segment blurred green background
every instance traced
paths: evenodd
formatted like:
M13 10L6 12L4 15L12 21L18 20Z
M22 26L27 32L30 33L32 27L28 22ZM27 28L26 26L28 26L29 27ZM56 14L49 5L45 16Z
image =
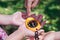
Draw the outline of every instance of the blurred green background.
M32 10L33 13L38 14L42 14L43 16L43 20L46 20L46 24L43 29L47 32L48 31L60 31L60 0L40 0L38 5ZM25 12L26 10L26 8L24 6L24 1L26 0L0 0L0 14L3 14L10 15L18 11ZM4 27L3 25L3 27L6 31L8 34L9 34L16 30L18 28L16 27L12 27L15 25L7 25L10 27Z

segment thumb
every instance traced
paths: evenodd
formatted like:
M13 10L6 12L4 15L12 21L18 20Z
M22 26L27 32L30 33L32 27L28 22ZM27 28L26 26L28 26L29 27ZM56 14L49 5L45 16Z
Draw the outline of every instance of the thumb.
M24 21L24 19L22 17L22 12L17 12L13 14L13 24L18 25L22 24Z

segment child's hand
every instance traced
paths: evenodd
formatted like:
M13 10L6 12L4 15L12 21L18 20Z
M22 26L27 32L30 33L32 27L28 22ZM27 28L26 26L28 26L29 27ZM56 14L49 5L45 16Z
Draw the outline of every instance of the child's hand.
M41 32L41 34L39 36L39 40L59 40L60 38L60 34L59 36L60 32L55 32L51 31L46 33L45 32ZM35 39L33 38L35 37L30 37L26 40L32 40L32 38Z
M25 0L25 7L28 8L26 7L35 8L38 3L39 0Z
M23 39L23 37L26 37L26 34L29 34L30 35L31 33L30 32L26 33L28 30L25 32L22 27L21 27L17 30L8 36L7 33L2 28L0 28L0 40L22 40ZM39 35L39 40L57 40L60 39L60 35L59 34L60 34L60 32L52 32L52 31L51 32L44 33L44 31L40 31L39 33L41 34ZM34 40L34 36L33 37L31 37L32 35L30 37L28 37L28 39L25 40ZM32 32L33 33L33 32ZM26 33L26 34L25 33ZM30 33L30 34L29 33ZM34 35L34 34L33 35Z
M24 17L22 16L23 13L22 12L16 12L15 14L11 15L11 18L10 21L8 20L8 17L6 21L8 20L8 22L10 22L10 24L19 25L19 27L18 30L11 34L11 35L9 35L9 37L6 38L6 40L10 39L9 40L17 40L17 39L19 40L19 39L22 39L23 37L25 37L25 36L35 36L35 32L32 31L26 28L25 21L26 19L24 19ZM32 17L37 19L37 21L40 21L41 22L41 29L45 23L45 21L41 22L42 19L42 16L40 15L39 16L36 16L36 15L30 15L30 16L27 15L25 15L25 18L27 18L31 16ZM39 35L41 32L44 32L44 30L40 30L38 31ZM10 15L9 18L10 18ZM6 16L7 17L7 16ZM27 17L26 17L27 16ZM6 22L5 22L6 23Z
M13 23L17 25L19 25L18 31L19 29L20 31L25 33L23 34L26 36L35 36L35 32L32 31L26 28L25 22L26 18L31 17L27 15L26 14L23 18L22 14L24 13L20 12L16 12L13 16ZM41 22L41 19L42 21L42 15L37 15L39 16L33 15L30 16L34 18L38 20L36 21L40 21L41 23L41 29L45 23L45 21ZM41 32L44 32L44 30L40 30L38 31L40 35ZM25 16L25 20L24 18Z
M28 16L31 12L31 9L35 8L37 5L39 0L25 0L25 7L27 10L26 11Z
M17 12L14 14L13 21L14 23L19 25L20 27L18 28L26 34L24 35L33 36L35 35L34 32L26 28L25 22L26 18L25 20L22 16L23 13L21 12ZM41 24L41 28L43 26L44 22L42 22ZM37 18L39 19L41 22L42 17ZM40 33L40 32L44 30L39 30L38 32ZM28 16L29 17L27 14L25 17ZM41 18L40 20L39 18L40 18ZM37 19L37 21L38 21L38 20Z

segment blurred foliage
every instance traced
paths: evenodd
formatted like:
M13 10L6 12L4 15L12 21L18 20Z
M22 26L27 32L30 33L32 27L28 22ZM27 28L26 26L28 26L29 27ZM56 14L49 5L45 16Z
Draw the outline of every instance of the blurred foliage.
M46 24L43 29L47 32L47 31L60 31L60 25L59 24L60 24L60 0L40 0L37 6L36 6L37 7L32 10L33 13L35 13L35 14L42 14L43 15L43 20L46 20ZM26 8L24 7L24 2L25 0L0 0L0 14L6 14L7 15L7 14L10 15L18 11L25 12L26 11ZM12 27L10 26L8 28L5 29L8 31L8 34L10 29L10 32L13 31L15 29L11 30ZM11 27L11 28L10 28Z

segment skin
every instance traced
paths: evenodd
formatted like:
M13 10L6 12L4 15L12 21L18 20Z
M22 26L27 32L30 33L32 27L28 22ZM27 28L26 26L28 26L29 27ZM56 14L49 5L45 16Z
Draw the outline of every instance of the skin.
M22 40L24 36L25 38L26 36L30 37L35 36L35 32L32 31L27 29L25 25L25 20L22 16L22 12L17 12L12 15L0 15L0 24L5 25L11 25L9 24L18 25L20 27L14 32L7 37L6 38L5 40ZM38 33L40 33L44 31L45 30L39 30ZM42 25L41 26L42 28Z
M40 35L42 37L38 40L54 40L55 35L54 37L55 33L55 32L49 31L51 32L43 33L44 34Z
M33 39L34 38L30 39L30 37L35 35L34 34L33 32L29 33L31 32L27 33L27 31L25 32L23 28L20 28L13 33L7 37L6 38L5 40L22 40L24 38L22 37L30 36L28 37L30 40L35 40ZM42 32L41 30L39 33ZM33 33L32 35L30 34ZM26 40L28 40L27 38ZM22 29L23 29L23 30L22 31Z
M0 14L0 23L1 25L10 25L10 24L13 24L13 25L19 25L20 27L14 32L8 36L6 36L5 40L22 40L23 39L23 37L25 37L28 36L29 38L27 40L34 40L34 36L35 35L34 32L31 31L29 30L25 27L25 19L22 18L22 15L21 12L17 12L14 14L13 15L2 15ZM40 37L39 38L41 38L39 40L60 40L60 35L59 34L60 34L60 32L48 32L48 33L44 33L44 31L43 30L40 30L38 31L39 32L39 34L41 34L41 35L39 35ZM32 8L36 7L37 4L39 0L27 0L25 1L25 6L27 8L27 15L30 15L31 11ZM43 27L44 24L43 24L43 22L41 23L41 27ZM41 32L43 32L41 33ZM40 18L41 19L41 18ZM40 20L41 21L41 20ZM28 33L29 32L29 33ZM31 37L32 36L32 37Z
M44 34L39 36L41 36L40 39L41 40L60 40L60 35L59 37L60 32L49 32L47 33L42 33ZM27 9L27 14L29 15L31 13L31 9L35 7L36 7L36 6L38 2L38 0L25 0L25 6ZM42 23L41 23L42 25L44 24ZM29 40L32 38L28 39ZM33 2L33 3L32 4L32 2ZM41 19L41 18L40 17L40 19ZM46 36L46 34L47 34L47 35ZM33 38L34 38L34 37L33 36Z
M42 32L39 36L39 40L60 40L60 30L59 32L55 32L51 31L46 33L44 32ZM29 40L30 40L30 39L29 38Z
M24 36L29 35L29 36L33 36L32 39L31 39L31 37L28 38L27 40L33 40L34 39L34 33L33 32L25 28L25 25L23 20L25 20L23 18L22 23L19 23L20 21L14 20L13 18L14 22L12 22L12 24L17 24L20 25L19 29L10 35L9 35L9 37L6 38L6 40L21 40ZM48 32L48 33L44 33L43 31L42 34L40 35L41 37L40 37L40 40L60 40L59 36L60 37L59 34L60 34L60 32ZM27 8L27 15L30 15L31 11L32 8L34 8L37 4L38 3L38 0L25 0L25 6ZM16 16L15 16L15 19L16 19ZM41 30L40 30L40 33L41 33ZM17 23L15 21L17 21ZM43 23L41 23L43 25ZM16 35L16 37L14 37ZM19 17L18 20L19 20ZM32 3L32 2L34 2ZM20 32L22 32L20 33ZM23 35L23 34L25 34ZM22 18L21 18L22 19ZM21 24L21 25L20 24ZM23 26L22 26L23 25ZM29 32L29 33L28 33ZM18 33L18 34L17 33ZM16 35L17 34L17 35ZM13 37L13 38L12 37Z
M23 37L25 37L24 32L21 32L21 30L16 30L16 31L8 36L5 40L22 40Z
M60 40L60 32L50 32L47 36L46 34L48 33L44 34L46 35L44 38L41 39L48 40Z
M27 14L28 16L31 12L31 9L35 8L37 5L39 0L25 0L25 7L27 10Z
M6 25L11 24L12 15L4 15L0 14L0 22L1 26L2 24ZM9 16L10 16L10 17L9 18Z
M25 19L23 19L22 14L21 12L17 12L12 15L0 15L0 24L5 25L11 24L18 25L19 25L19 28L14 32L8 36L6 36L5 40L22 40L24 36L25 37L28 36L28 39L25 40L34 40L34 34L35 36L34 32L31 31L26 28L25 23ZM38 31L40 40L60 40L60 34L59 36L60 32L50 32L44 33L44 30L40 30ZM41 26L42 28L42 25Z

